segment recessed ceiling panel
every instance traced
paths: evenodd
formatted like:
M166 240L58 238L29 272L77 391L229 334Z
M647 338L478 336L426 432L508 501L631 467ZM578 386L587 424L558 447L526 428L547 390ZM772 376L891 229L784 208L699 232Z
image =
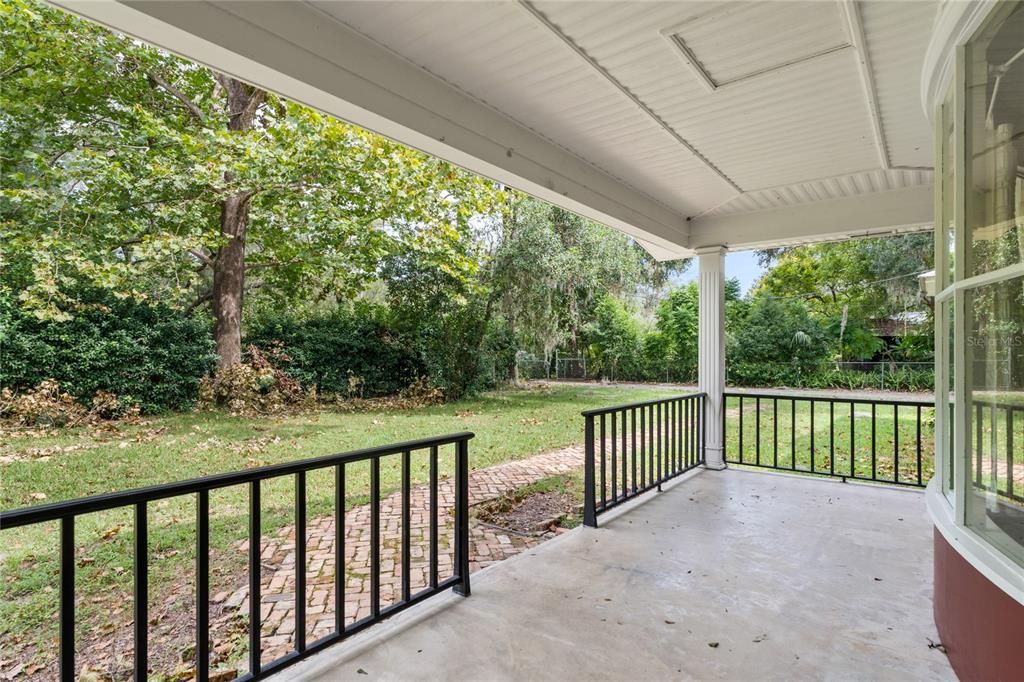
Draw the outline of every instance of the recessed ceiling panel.
M756 3L729 3L718 6L694 18L663 30L664 34L701 79L713 89L736 83L850 47L839 5L834 2L800 3L780 2Z

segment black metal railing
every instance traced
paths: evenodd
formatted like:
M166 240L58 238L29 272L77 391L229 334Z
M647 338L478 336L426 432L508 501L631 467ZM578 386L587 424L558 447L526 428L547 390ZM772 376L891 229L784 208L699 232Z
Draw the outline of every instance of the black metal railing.
M660 489L662 483L704 463L705 429L705 394L700 393L584 411L581 415L585 418L584 507L584 525L597 527L597 515L654 488Z
M972 404L974 414L969 423L973 442L968 444L973 450L973 487L995 493L1019 503L1024 503L1024 472L1017 471L1021 464L1019 455L1016 463L1014 448L1024 441L1024 418L1019 414L1024 413L1024 405L1004 403L975 399Z
M249 489L249 536L248 540L249 586L249 673L240 680L258 680L448 588L466 596L470 594L469 561L468 443L473 433L459 433L120 492L13 510L0 513L0 527L3 531L56 520L60 523L60 647L59 652L60 680L75 680L75 518L84 514L123 508L134 508L134 679L145 680L148 676L148 622L149 558L147 505L153 501L191 495L196 497L196 616L195 679L203 681L209 678L209 498L211 490L247 484ZM261 660L261 518L260 483L283 476L295 476L295 626L293 651L264 665ZM334 632L315 641L306 643L306 476L308 472L334 467L334 525L335 531ZM370 616L347 624L344 609L345 550L345 489L346 467L357 462L369 462L370 546ZM381 459L393 455L401 456L402 535L401 540L401 599L381 608ZM429 534L429 584L413 594L410 583L410 509L411 453L426 450L430 456L429 476L431 515ZM439 447L455 445L453 574L444 580L439 577L438 561L439 541L437 514Z
M930 401L798 395L790 393L768 393L726 392L724 401L723 436L726 463L836 477L918 487L926 485L934 469L934 403Z

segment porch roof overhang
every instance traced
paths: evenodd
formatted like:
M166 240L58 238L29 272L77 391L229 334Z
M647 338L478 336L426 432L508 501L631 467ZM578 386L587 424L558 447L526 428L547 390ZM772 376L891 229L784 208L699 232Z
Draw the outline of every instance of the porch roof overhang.
M709 244L738 249L931 228L932 134L917 87L938 3L836 2L745 3L679 2L655 4L525 2L236 2L55 0L59 6L394 139L626 232L661 260L684 257Z

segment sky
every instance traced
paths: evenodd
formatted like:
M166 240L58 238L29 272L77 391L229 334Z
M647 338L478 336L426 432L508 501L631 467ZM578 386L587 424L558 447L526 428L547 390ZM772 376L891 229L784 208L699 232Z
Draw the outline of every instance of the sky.
M727 252L725 258L725 272L726 278L739 278L742 293L746 294L757 281L763 272L757 261L755 251L741 251L739 252ZM680 278L680 283L684 284L698 280L699 273L697 260L695 257L693 264Z

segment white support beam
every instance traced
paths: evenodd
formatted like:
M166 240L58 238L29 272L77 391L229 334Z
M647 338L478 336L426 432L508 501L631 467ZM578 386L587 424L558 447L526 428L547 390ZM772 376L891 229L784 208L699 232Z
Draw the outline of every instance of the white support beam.
M878 100L873 71L858 0L845 0L842 5L847 24L847 29L858 54L859 73L866 100L874 134L881 167L885 169L892 168Z
M699 275L698 382L700 391L706 394L705 425L705 467L713 469L725 469L723 431L725 376L725 284L724 255L727 250L719 245L698 249Z
M934 205L933 189L928 185L905 188L812 202L788 207L717 216L707 216L691 220L689 248L699 252L701 248L721 245L733 250L760 248L932 229Z
M118 2L111 0L52 0L62 8L383 135L623 231L634 237L658 259L685 257L686 223L683 216L457 89L308 4L295 2L196 2L181 0Z

